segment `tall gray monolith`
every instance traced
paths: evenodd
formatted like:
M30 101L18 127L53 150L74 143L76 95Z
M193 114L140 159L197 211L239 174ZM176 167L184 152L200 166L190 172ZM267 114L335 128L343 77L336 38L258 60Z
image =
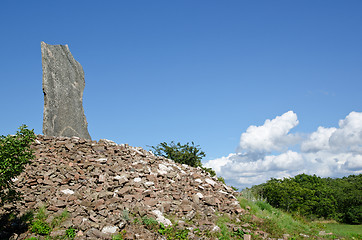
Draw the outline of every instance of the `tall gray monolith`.
M74 136L87 139L91 139L87 127L88 126L84 112L83 105L83 93L85 85L84 72L82 66L73 57L67 45L51 45L41 42L43 77L44 106L43 125L43 134L47 136L57 136L72 137Z

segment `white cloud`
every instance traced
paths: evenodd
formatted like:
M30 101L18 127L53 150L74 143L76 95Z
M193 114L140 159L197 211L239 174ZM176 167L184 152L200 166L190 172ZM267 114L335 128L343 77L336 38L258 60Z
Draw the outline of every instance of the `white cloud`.
M311 133L308 139L301 143L301 151L304 152L316 152L330 149L329 140L331 136L336 130L336 128L329 128L319 127L316 132Z
M223 176L228 184L241 188L248 187L257 184L263 183L273 177L276 178L291 177L302 173L311 174L315 174L322 177L339 177L354 174L358 174L362 173L362 113L352 112L344 119L339 121L339 128L330 128L320 127L314 132L310 134L303 140L298 134L291 134L290 130L295 127L298 123L297 115L291 111L290 111L272 120L266 120L263 126L250 126L241 136L237 153L232 153L225 157L208 161L205 166L213 168L219 176ZM297 143L300 145L300 152L293 151L288 149ZM279 151L279 154L271 154L272 151Z
M240 140L239 149L240 152L245 151L266 152L270 152L276 150L283 150L288 142L294 142L296 137L288 132L292 129L299 124L297 116L294 112L290 111L280 116L279 116L272 120L267 119L263 126L251 126L247 129L245 133L242 133Z
M227 164L233 162L230 160L233 155L237 155L235 154L229 154L229 156L225 157L223 157L216 159L208 161L204 166L209 168L210 167L217 172L221 172L221 167L225 166Z
M334 132L330 138L330 144L333 149L339 151L349 151L358 153L362 155L362 113L355 112L351 112L344 120L339 120L339 128Z
M353 171L357 171L362 172L362 155L354 155L349 157L348 157L346 161L343 166L345 169Z

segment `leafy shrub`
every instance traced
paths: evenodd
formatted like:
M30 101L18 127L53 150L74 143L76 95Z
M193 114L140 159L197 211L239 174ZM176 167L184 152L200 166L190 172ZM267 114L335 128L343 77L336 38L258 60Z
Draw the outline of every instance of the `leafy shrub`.
M362 174L358 175L353 175L339 179L321 178L314 175L312 176L304 174L300 174L292 178L276 179L273 178L266 183L253 187L253 191L265 198L269 204L274 207L279 208L294 214L306 216L312 219L314 218L335 219L344 223L357 224L362 224Z
M201 161L202 158L206 156L204 152L200 149L198 145L195 146L194 142L191 143L191 145L188 143L184 145L180 145L182 144L180 143L175 144L173 141L169 144L165 142L161 143L156 146L151 146L152 151L153 151L156 156L162 156L173 160L178 163L185 164L186 164L193 167L200 167L202 166Z
M33 130L28 130L26 125L22 125L17 132L16 135L0 136L0 206L6 202L15 200L20 196L16 191L12 189L12 179L21 173L24 169L26 164L30 163L30 160L34 158L33 152L30 148L31 144L35 139L35 135Z

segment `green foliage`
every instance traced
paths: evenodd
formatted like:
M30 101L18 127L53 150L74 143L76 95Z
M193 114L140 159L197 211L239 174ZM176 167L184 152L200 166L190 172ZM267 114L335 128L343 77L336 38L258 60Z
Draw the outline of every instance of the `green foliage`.
M37 217L35 218L39 220L43 220L45 221L47 219L48 215L46 209L46 207L44 206L40 206L42 207L39 207L38 211L35 217Z
M230 187L235 191L238 191L239 189L233 186Z
M332 179L330 178L324 179L333 191L332 193L338 204L337 208L338 220L344 223L353 224L362 224L362 174L357 175L352 175L338 179Z
M211 168L209 168L201 166L201 167L205 172L210 173L211 178L212 177L216 176L216 172Z
M292 213L306 216L312 219L314 218L335 219L347 223L358 224L362 223L362 174L356 176L352 175L341 179L321 178L316 176L312 176L304 174L300 174L293 178L275 179L273 178L266 183L253 187L253 192L259 194L266 199L268 203L274 207L279 208Z
M38 240L38 238L34 237L29 237L31 238L27 238L24 240Z
M124 237L126 233L126 230L125 229L123 230L119 233L115 235L112 236L112 240L124 240Z
M266 210L267 211L270 213L273 213L273 209L271 205L266 202L262 201L256 201L255 203L259 208L262 211Z
M35 219L36 220L32 221L31 226L30 228L31 232L42 235L47 235L51 232L52 228L45 220L46 220L48 216L45 206L43 206L39 208L37 214L35 215Z
M63 222L69 217L69 212L66 210L65 210L59 215L55 216L51 223L51 227L53 228L60 225Z
M263 200L255 200L255 196L250 198L254 200L249 200L240 196L238 199L241 207L250 209L248 213L241 215L240 218L241 222L250 224L250 228L253 229L259 228L271 234L270 237L281 238L283 233L287 233L291 236L290 240L296 237L296 239L300 239L299 233L306 234L312 236L317 236L320 229L316 225L307 222L302 219L280 210L273 207ZM255 220L255 216L259 220Z
M76 235L76 229L75 229L71 227L69 227L66 231L66 237L69 239L74 239Z
M142 217L142 223L147 227L145 228L151 229L156 228L154 227L158 226L158 222L153 218L151 217L146 216Z
M217 223L216 221L217 226L221 229L219 230L221 231L211 234L218 239L222 240L239 239L243 239L245 232L242 230L240 225L244 223L240 222L241 221L236 222L235 219L231 219L230 216L226 215L227 214L223 214L217 218ZM231 228L230 225L234 227Z
M326 228L326 232L331 232L334 234L330 237L332 237L332 239L339 239L343 238L348 239L362 239L362 229L361 225L352 225L333 223L326 223L324 227Z
M112 240L124 240L124 234L122 233L120 233L112 236Z
M165 227L164 224L161 223L159 226L158 232L163 235L169 240L174 240L178 239L180 240L184 240L188 239L188 235L189 231L188 229L178 229L177 226L169 226Z
M42 235L48 235L51 231L52 230L50 226L44 220L36 219L32 224L31 230L34 234L35 233Z
M164 224L160 223L157 222L154 218L146 216L143 216L140 221L138 218L134 218L137 220L133 223L142 224L149 230L153 230L156 231L162 235L163 235L169 240L174 240L178 239L182 240L189 239L187 238L189 231L190 230L186 229L179 229L177 228L177 224L169 226L166 227Z
M229 218L225 216L222 216L217 219L217 225L220 229L220 232L216 235L218 235L218 239L223 240L227 240L232 239L233 235L233 233L227 226L227 225L230 221L230 219Z
M195 146L194 142L191 143L191 145L188 143L184 145L180 145L182 144L180 143L175 144L173 141L169 144L165 142L161 143L156 146L151 146L151 148L153 152L156 156L162 156L173 160L178 163L185 164L186 164L193 167L200 167L202 166L201 161L202 158L206 156L204 152L200 149L198 145Z
M218 177L218 179L217 177L218 181L223 182L221 183L225 184L225 181L223 177Z
M33 152L30 148L31 144L34 140L36 136L32 130L28 130L26 125L22 125L17 132L16 135L0 136L0 206L8 201L13 201L17 199L19 195L16 191L12 189L12 179L21 173L24 169L26 164L30 163L30 160L34 158Z

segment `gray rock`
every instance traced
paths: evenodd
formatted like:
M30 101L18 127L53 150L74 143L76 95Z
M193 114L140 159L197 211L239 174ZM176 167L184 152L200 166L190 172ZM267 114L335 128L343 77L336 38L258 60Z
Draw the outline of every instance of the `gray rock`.
M47 136L57 136L72 137L74 136L86 139L91 139L91 138L87 129L87 122L84 113L83 105L82 101L83 97L83 93L85 85L83 68L73 57L67 45L51 45L41 42L43 77L44 106L43 127L43 134Z

